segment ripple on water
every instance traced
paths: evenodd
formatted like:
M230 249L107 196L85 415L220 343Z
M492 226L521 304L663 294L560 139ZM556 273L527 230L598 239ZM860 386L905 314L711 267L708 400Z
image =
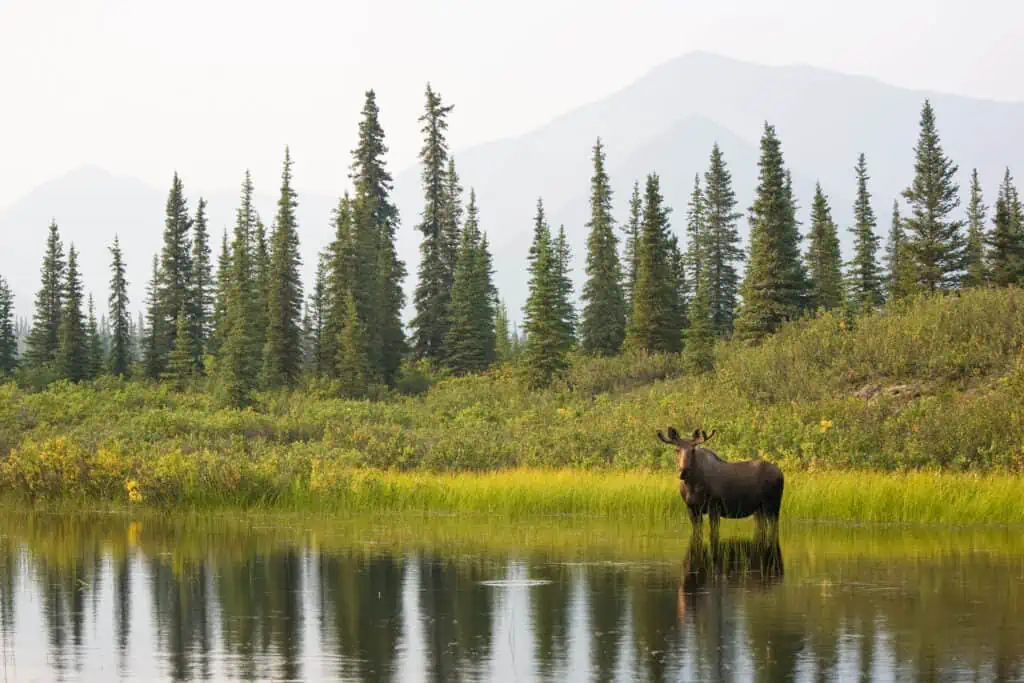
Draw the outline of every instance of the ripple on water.
M486 580L478 582L482 585L494 587L533 587L551 584L554 581L545 579L504 579L502 580Z

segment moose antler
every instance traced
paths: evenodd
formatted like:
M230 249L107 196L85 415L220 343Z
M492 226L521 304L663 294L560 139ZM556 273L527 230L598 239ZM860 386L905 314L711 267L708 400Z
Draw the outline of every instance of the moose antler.
M667 437L663 434L661 430L657 430L657 435L662 442L672 445L678 445L680 438L678 431L673 427L667 427Z
M700 442L705 443L715 436L718 431L713 429L711 433L707 434L702 428L701 433L702 438Z

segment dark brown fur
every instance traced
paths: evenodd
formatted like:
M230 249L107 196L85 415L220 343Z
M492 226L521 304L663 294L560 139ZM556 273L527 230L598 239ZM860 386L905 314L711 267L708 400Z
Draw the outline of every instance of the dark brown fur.
M739 519L754 515L760 530L767 521L775 529L780 514L784 484L783 474L775 464L762 460L727 462L702 445L715 436L715 430L709 435L701 429L694 430L692 438L682 438L674 427L668 427L667 437L658 429L657 434L660 440L677 448L680 483L680 494L687 506L695 535L700 533L704 513L708 514L711 533L716 535L720 517Z

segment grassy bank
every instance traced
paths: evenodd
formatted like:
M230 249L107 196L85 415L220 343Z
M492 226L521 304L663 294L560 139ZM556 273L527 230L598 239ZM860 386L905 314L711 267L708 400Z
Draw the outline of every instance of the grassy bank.
M511 366L468 378L423 379L427 390L378 402L336 399L329 385L315 383L298 392L260 394L255 406L244 411L221 409L207 391L173 392L168 386L104 379L80 385L58 384L42 392L23 391L12 384L0 385L0 488L9 499L80 503L86 501L210 507L286 507L335 510L418 509L492 511L507 514L584 514L659 519L682 514L675 488L673 453L653 433L661 427L717 429L714 448L727 459L763 457L779 462L787 473L786 514L796 518L976 523L1022 521L1012 501L1020 499L1024 454L1024 299L1018 290L975 290L958 296L919 299L857 319L852 326L832 314L789 326L756 349L730 342L717 346L714 372L687 376L678 357L633 355L610 359L575 359L564 382L542 393L524 390Z

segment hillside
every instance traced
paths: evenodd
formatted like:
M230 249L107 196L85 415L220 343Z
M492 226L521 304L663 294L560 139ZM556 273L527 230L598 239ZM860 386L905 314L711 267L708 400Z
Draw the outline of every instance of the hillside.
M1024 158L1024 104L995 102L898 88L876 80L803 66L765 67L699 52L685 55L649 71L631 85L560 116L531 133L454 151L463 185L477 189L483 227L488 231L495 257L496 284L517 319L527 290L523 271L537 196L543 196L552 225L565 224L575 256L574 275L579 288L582 281L591 148L597 136L604 138L618 217L622 221L632 183L651 171L659 172L676 231L681 231L694 174L703 171L712 143L718 140L730 168L741 209L749 205L756 180L758 140L765 120L777 127L806 222L815 180L821 180L840 225L844 256L849 256L851 237L847 234L854 186L853 168L858 152L866 153L880 232L886 234L892 201L911 179L919 110L924 97L932 97L945 150L960 166L959 180L965 193L970 168L977 166L990 205L1005 167L1018 168ZM0 235L17 235L0 254L0 271L12 282L20 314L28 314L38 280L46 226L56 216L65 239L82 247L87 287L105 300L108 257L105 249L116 229L125 243L133 305L142 305L151 256L159 246L165 188L151 188L131 178L116 178L94 168L76 170L35 190L0 216ZM298 167L300 233L306 283L312 279L317 251L331 238L330 213L338 197L301 191L302 168ZM421 206L418 167L395 169L395 196L402 218L398 247L412 274L405 286L411 297L417 271L419 234L414 228ZM199 191L208 197L214 235L233 223L239 178L225 178L222 191L185 185L193 204ZM276 187L258 186L257 205L268 224L273 216ZM740 233L745 239L748 226L741 220ZM168 160L168 188L174 160Z
M372 402L339 399L324 383L289 394L258 394L254 410L221 409L208 391L174 392L170 388L103 378L92 384L57 383L40 393L23 392L11 384L0 386L0 488L43 496L83 496L122 500L127 482L134 482L147 500L268 504L357 488L363 496L385 495L381 482L363 468L429 472L501 470L511 468L569 468L672 471L675 454L654 436L658 428L717 430L715 450L729 460L760 456L780 462L788 473L829 469L885 472L919 470L1024 472L1020 436L1024 421L1024 292L1013 290L966 290L959 296L919 299L858 319L852 329L832 314L788 326L755 349L729 343L718 346L715 371L696 377L682 373L678 356L628 356L603 360L575 359L565 383L541 392L525 391L509 366L468 378L438 380L425 392Z

